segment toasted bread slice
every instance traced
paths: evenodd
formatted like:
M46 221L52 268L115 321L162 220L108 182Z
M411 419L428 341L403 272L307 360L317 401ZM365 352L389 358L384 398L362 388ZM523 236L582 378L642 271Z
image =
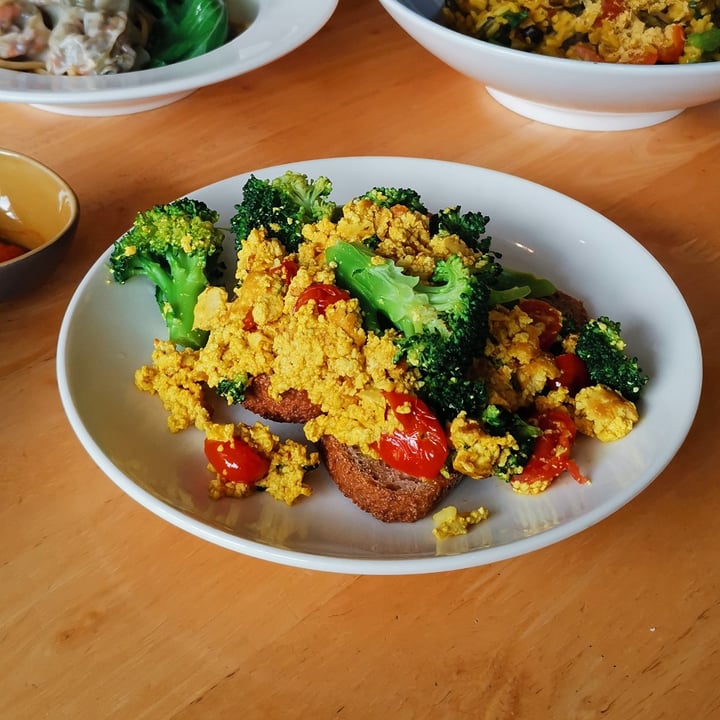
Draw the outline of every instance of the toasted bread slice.
M266 419L279 422L304 423L320 414L321 410L318 406L310 402L306 391L292 389L282 394L279 400L272 398L269 394L270 377L264 373L255 377L246 392L243 407Z
M366 456L354 448L344 445L332 437L324 437L320 443L320 449L331 478L342 492L359 507L384 522L413 522L427 515L437 502L459 481L460 474L453 474L449 477L440 476L430 479L421 479L395 471L383 462ZM319 414L321 409L309 401L306 391L291 390L283 394L280 400L273 399L268 393L270 380L266 374L255 377L246 394L244 407L266 419L281 422L306 422Z
M578 299L561 291L557 290L549 296L541 298L561 312L563 316L572 320L579 329L583 325L589 320L589 315L583 303Z
M441 499L456 485L462 476L458 473L452 473L447 477L442 475L429 479L422 479L396 471L380 460L373 459L329 436L324 436L320 442L321 455L333 480L343 494L359 507L383 522L414 522L426 516Z

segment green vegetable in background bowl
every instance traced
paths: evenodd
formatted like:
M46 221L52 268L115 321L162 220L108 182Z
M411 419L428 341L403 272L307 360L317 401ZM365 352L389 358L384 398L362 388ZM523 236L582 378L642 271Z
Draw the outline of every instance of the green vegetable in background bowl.
M156 67L178 62L199 56L224 44L229 34L229 19L226 4L221 0L146 0L144 4L156 19L153 23L148 48L151 59L148 66Z

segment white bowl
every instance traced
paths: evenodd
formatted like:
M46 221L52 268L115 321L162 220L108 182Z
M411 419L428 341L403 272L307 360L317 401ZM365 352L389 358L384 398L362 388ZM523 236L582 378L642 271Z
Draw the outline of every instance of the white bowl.
M247 28L235 38L221 47L199 57L163 67L111 75L76 77L44 75L0 69L0 102L22 103L60 114L83 116L104 116L137 113L166 105L181 99L198 89L251 71L270 63L297 48L318 32L333 14L338 0L247 0L229 0L228 4L231 20L247 24Z
M79 202L73 190L67 182L55 172L34 158L0 147L0 238L23 247L26 252L11 259L0 261L0 302L16 298L40 286L54 271L63 258L75 234L79 219Z
M568 128L587 130L624 130L650 126L670 119L687 108L720 100L720 62L695 64L647 66L589 62L544 56L494 45L462 34L441 25L436 20L444 0L380 0L381 4L396 22L422 46L451 67L481 82L493 98L514 112L537 121Z

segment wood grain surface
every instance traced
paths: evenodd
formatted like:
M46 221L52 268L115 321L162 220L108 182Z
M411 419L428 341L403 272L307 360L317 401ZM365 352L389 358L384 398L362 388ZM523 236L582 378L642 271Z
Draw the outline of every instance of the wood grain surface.
M341 0L335 15L319 33L295 52L251 73L198 91L175 105L135 115L103 118L69 118L22 105L0 104L0 146L35 156L65 177L79 194L82 215L76 239L62 266L41 290L0 305L0 719L72 719L193 720L202 718L493 719L515 718L704 720L720 716L720 469L720 452L713 417L720 407L719 367L720 243L717 169L720 162L720 104L690 109L668 123L641 130L606 134L565 130L528 121L496 104L480 86L443 65L411 41L373 1ZM130 223L136 211L252 168L310 158L367 154L421 156L469 163L522 176L569 195L604 214L639 240L664 266L687 300L699 328L704 354L704 392L694 426L678 455L647 490L611 517L569 540L516 559L452 573L398 577L336 575L275 565L217 548L168 524L126 497L93 463L74 436L61 407L54 375L57 333L70 295L95 259Z

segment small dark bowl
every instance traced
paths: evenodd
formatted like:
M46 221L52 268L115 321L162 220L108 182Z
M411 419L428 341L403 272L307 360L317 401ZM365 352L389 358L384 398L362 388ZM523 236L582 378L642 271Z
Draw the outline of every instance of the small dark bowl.
M74 191L59 175L34 159L9 150L0 149L0 240L20 246L24 251L20 255L0 262L0 301L7 300L37 287L49 277L64 255L75 233L79 217L79 203Z

